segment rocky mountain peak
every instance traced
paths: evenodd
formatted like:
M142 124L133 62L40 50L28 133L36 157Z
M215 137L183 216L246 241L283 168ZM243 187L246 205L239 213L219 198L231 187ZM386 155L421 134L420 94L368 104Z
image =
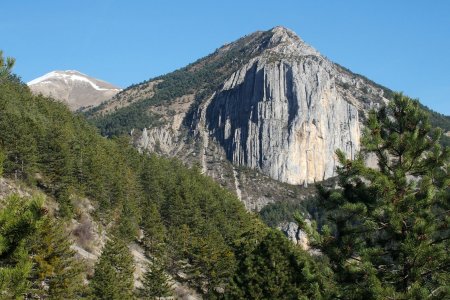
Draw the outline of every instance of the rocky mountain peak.
M272 34L271 43L274 45L282 43L292 43L303 42L299 36L296 33L289 29L285 27L281 26L277 26L269 30Z
M85 108L95 106L117 94L121 89L105 81L94 78L75 70L67 70L63 71L59 70L55 70L50 72L27 83L30 88L34 93L41 94L66 102L72 110L76 110Z
M320 56L320 53L310 46L303 41L296 33L289 29L281 26L277 26L269 30L271 37L267 47L269 51L273 53L277 53L281 55L286 55L290 56L294 55L299 56L311 55Z

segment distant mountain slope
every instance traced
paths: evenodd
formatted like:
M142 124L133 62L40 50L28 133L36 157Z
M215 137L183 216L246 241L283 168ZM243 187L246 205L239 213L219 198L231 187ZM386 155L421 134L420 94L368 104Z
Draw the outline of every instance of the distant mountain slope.
M93 78L74 70L69 70L65 71L53 71L31 81L27 83L31 90L35 93L40 93L46 96L50 96L58 100L62 100L68 104L71 110L82 109L99 105L102 102L111 98L121 90L121 89L107 82Z

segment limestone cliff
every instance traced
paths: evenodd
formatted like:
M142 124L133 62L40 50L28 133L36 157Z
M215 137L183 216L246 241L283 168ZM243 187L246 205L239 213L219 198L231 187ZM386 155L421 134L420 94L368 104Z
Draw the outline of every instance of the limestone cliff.
M141 113L140 124L157 124L141 127L137 125L131 128L135 143L138 148L178 157L188 163L201 165L204 172L236 192L249 209L259 209L268 202L279 200L283 193L268 188L268 184L251 193L247 190L252 184L242 180L242 170L253 170L279 182L303 186L335 176L336 163L335 150L340 148L351 158L360 147L361 122L369 108L385 103L388 90L332 62L308 45L290 30L282 27L276 27L266 32L257 32L220 48L210 55L182 69L126 89L96 111L104 117L109 108L124 100L130 105L107 116L106 126L112 128L116 119L136 118L137 112ZM151 93L136 100L131 96L151 86ZM294 194L294 189L288 188L287 194Z
M223 88L211 102L207 109L208 129L211 134L224 148L228 159L237 165L241 165L260 170L274 179L293 184L309 183L322 180L333 176L336 164L334 152L337 148L344 150L351 157L359 148L360 127L357 108L338 93L335 82L327 69L326 60L316 62L317 57L299 57L270 62L264 57L253 60L232 76L225 84Z

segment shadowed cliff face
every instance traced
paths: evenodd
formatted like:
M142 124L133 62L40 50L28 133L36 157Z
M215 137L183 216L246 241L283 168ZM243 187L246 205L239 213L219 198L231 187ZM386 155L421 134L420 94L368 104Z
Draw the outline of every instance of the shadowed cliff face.
M225 83L223 88L213 99L207 109L208 130L214 138L224 149L229 160L236 164L260 170L274 179L293 184L301 184L324 180L334 175L335 165L335 150L339 148L351 156L359 149L360 126L356 107L349 103L338 94L335 81L330 75L328 62L316 56L308 57L299 56L293 59L284 59L269 63L270 58L264 57L255 59L238 71Z

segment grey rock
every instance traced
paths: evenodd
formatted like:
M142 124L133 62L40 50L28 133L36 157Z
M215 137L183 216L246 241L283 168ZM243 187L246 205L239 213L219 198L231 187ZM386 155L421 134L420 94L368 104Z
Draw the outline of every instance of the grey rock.
M231 77L213 100L207 109L208 129L212 136L225 150L228 159L235 164L257 169L277 180L293 184L305 184L323 180L335 175L336 158L334 153L336 149L343 149L351 158L359 148L360 124L357 108L338 93L334 79L330 74L330 64L322 58L298 57L269 63L269 58L262 56L250 62Z
M305 250L309 250L308 238L306 233L300 229L297 223L293 222L285 222L279 225L278 229L282 231L286 236L286 237L294 243L300 246Z

